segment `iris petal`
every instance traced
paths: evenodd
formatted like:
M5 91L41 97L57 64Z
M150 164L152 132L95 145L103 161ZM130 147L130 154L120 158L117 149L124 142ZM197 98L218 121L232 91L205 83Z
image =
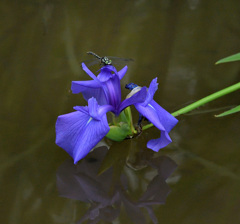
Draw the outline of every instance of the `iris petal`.
M104 92L105 90L107 97L108 95L108 103L116 108L117 108L121 102L121 89L119 77L117 75L113 75L115 76L113 77L106 82L104 84Z
M145 106L152 100L155 93L158 88L157 78L156 78L152 80L148 89L148 93L145 101Z
M118 72L119 79L121 80L124 76L127 71L128 67L126 66Z
M162 148L166 147L168 144L172 142L172 141L169 135L166 131L161 131L161 135L160 138L157 139L153 139L149 141L148 140L147 147L157 152Z
M150 104L157 112L159 120L160 123L164 126L166 131L169 132L171 131L174 126L178 123L178 120L167 111L159 105L156 101L152 100Z
M89 114L89 111L88 106L74 106L73 109L84 113L87 114Z
M56 144L64 149L74 160L75 165L80 159L86 156L95 145L108 133L110 129L108 125L106 114L100 113L98 112L100 108L97 104L96 99L92 98L89 101L89 106L88 110L84 107L75 107L78 111L63 115L59 116L56 123ZM86 112L89 110L90 114ZM106 108L104 112L107 112Z
M165 128L161 123L159 119L158 113L155 109L155 108L152 107L151 104L148 104L146 107L141 104L135 104L135 107L138 111L140 113L152 123L154 123L152 124L158 128L158 129L166 131L165 130Z
M103 105L107 103L108 101L106 94L103 89L103 85L100 85L99 82L94 81L96 80L90 80L88 81L72 81L72 84L71 89L74 94L80 93L80 92L82 93L85 100L87 101L92 97L96 98L96 101L97 99L99 105Z
M97 83L95 80L91 80L87 81L72 81L72 85L71 87L72 93L76 94L82 92L86 91L90 89L90 90L94 88L101 88L101 86L98 81Z
M103 66L100 71L99 75L97 77L101 82L105 82L107 81L115 75L117 74L117 71L115 67L111 65L105 65L107 66Z
M84 63L82 63L82 67L85 72L94 80L97 82L100 82L97 78L87 67Z
M97 102L95 98L92 98L88 100L89 108L89 115L95 119L96 120L100 120L100 118L98 116L98 107L99 107Z
M136 104L143 103L146 97L147 93L147 89L146 87L142 87L141 90L134 94L130 97L126 99L120 104L119 109L117 113L119 113L124 109L129 106L134 104L134 105Z
M161 131L161 135L160 138L151 140L147 143L147 147L155 151L160 151L158 150L166 146L171 142L171 138L168 134L177 123L179 121L168 112L159 105L153 100L146 105L148 106L144 106L144 104L135 104L136 109L145 117L155 126Z
M127 66L125 66L120 72L120 76L118 73L115 67L111 65L107 65L102 67L100 70L100 74L96 77L87 67L84 63L82 63L82 67L85 72L91 77L95 80L87 81L74 81L72 82L72 86L71 88L73 93L82 93L85 100L87 100L91 98L92 97L96 98L99 105L104 105L109 104L115 107L115 111L118 108L121 102L121 94L120 77L122 78L125 73L127 70Z

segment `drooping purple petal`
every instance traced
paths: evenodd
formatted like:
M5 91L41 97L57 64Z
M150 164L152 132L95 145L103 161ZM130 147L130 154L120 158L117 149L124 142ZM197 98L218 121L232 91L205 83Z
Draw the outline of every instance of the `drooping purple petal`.
M159 105L156 101L152 100L150 103L151 106L156 110L158 115L159 121L164 127L167 132L170 132L174 126L178 123L178 120L167 111Z
M148 106L143 106L143 104L139 103L141 104L135 104L135 107L138 111L140 113L152 123L154 123L152 124L158 128L158 129L166 131L164 127L159 120L158 112L151 106L151 104L146 105ZM161 114L160 115L161 117Z
M108 125L106 114L99 116L99 113L96 111L97 107L94 98L89 99L89 107L94 107L89 109L94 117L91 117L90 114L86 113L85 106L83 111L78 110L78 111L63 115L59 116L56 123L56 144L64 149L74 160L75 165L80 159L86 156L95 145L107 134L110 129ZM75 107L79 110L80 108Z
M179 121L168 112L159 105L153 100L146 106L141 105L143 104L135 104L136 109L145 117L155 126L161 131L161 135L160 138L151 140L147 143L147 147L155 151L160 151L158 150L166 146L171 142L171 138L168 134L177 123Z
M161 131L160 136L160 138L150 140L149 142L148 140L147 147L153 150L154 151L158 152L160 149L165 147L172 142L172 141L169 135L166 131Z

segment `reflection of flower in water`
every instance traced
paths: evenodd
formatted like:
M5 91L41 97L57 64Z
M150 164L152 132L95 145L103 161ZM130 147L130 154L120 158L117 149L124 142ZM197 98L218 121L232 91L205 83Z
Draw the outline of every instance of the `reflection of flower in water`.
M107 170L102 174L98 174L103 160L107 151L106 147L101 147L96 149L91 153L77 165L72 164L72 160L68 160L59 167L57 174L57 185L60 196L77 200L84 202L89 203L90 207L81 219L76 223L81 223L86 220L91 220L91 223L96 223L101 220L110 222L117 218L120 214L121 205L123 205L127 213L133 222L138 224L145 223L145 217L141 209L142 207L146 209L154 224L158 222L151 205L164 204L167 196L170 192L170 188L165 181L176 168L176 163L166 156L162 156L148 160L148 165L152 167L156 171L156 175L148 183L144 193L140 192L136 199L132 198L130 184L131 180L129 179L126 171L127 167L124 168L124 171L118 170L111 168Z

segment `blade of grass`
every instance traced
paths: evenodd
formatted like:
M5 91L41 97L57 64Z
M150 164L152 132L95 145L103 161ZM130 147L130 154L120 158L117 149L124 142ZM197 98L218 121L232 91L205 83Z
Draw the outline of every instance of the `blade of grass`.
M218 115L215 115L215 117L221 117L229 115L240 111L240 105L238 106L237 106L233 108Z
M240 53L239 53L232 55L224 58L216 62L215 64L225 63L229 62L238 61L240 60Z

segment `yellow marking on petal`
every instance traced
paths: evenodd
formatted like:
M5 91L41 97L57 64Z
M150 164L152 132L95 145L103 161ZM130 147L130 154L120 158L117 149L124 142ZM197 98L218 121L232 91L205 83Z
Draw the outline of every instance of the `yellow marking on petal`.
M91 116L86 125L88 125L91 121L93 118Z
M150 104L147 105L149 106L154 110L156 109Z

